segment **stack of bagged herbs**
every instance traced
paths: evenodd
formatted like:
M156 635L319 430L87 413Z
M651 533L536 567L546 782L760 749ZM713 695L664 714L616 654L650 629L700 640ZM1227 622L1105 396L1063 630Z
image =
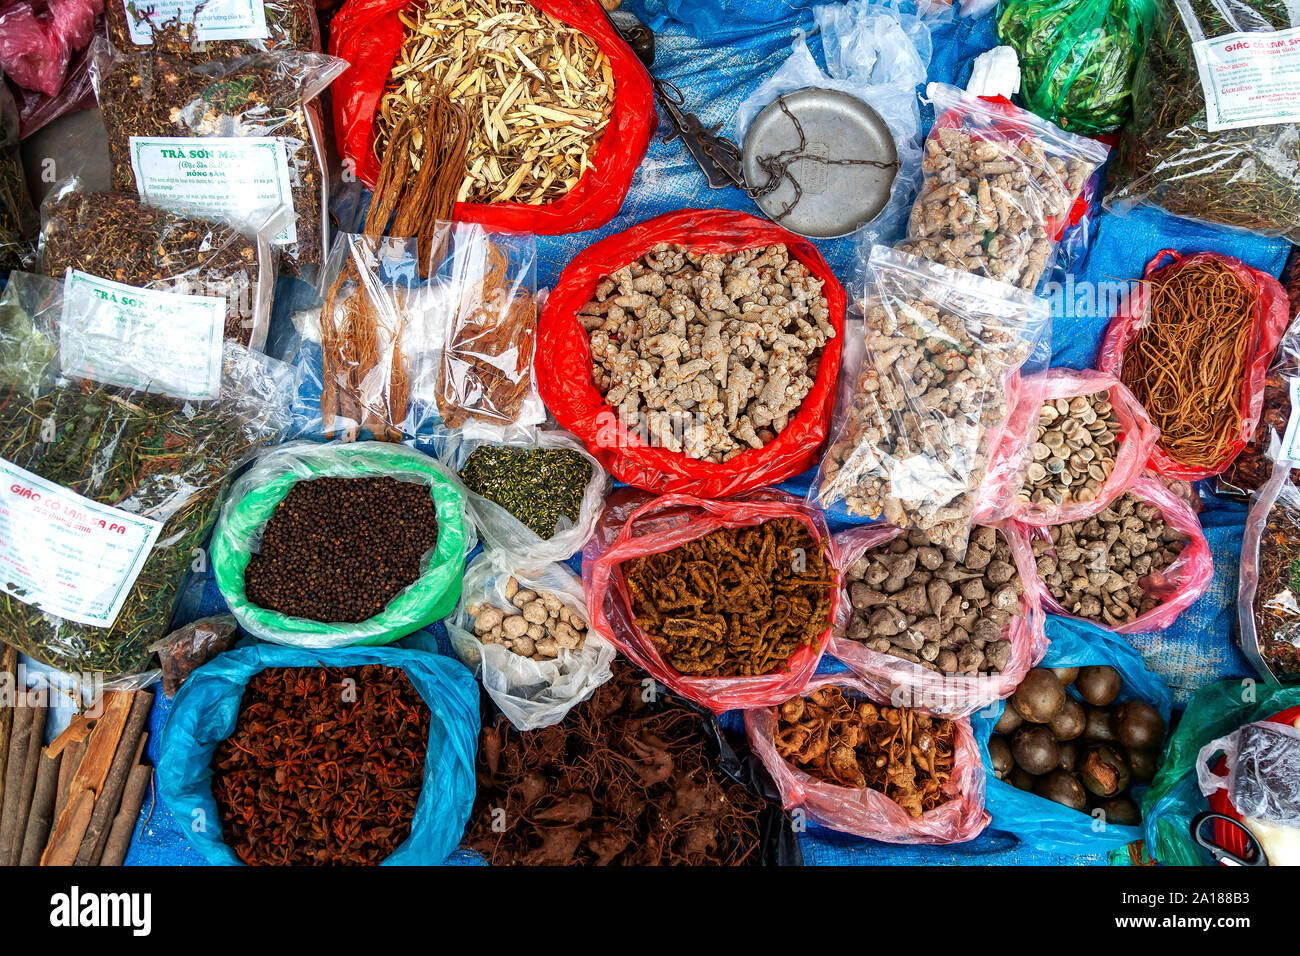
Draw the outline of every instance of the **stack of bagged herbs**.
M247 865L378 865L409 837L422 787L431 713L406 674L397 668L371 664L347 667L269 668L254 676L245 689L234 732L216 748L212 764L212 791L220 814L223 839Z
M287 425L293 386L290 368L231 344L226 347L220 397L208 402L187 401L60 374L57 359L58 301L48 279L14 273L0 303L0 458L87 498L163 524L111 627L74 624L8 593L0 593L0 638L37 660L66 671L128 675L148 668L151 644L168 633L180 588L210 533L220 496L231 473L262 444L276 439Z
M585 490L592 477L592 465L582 454L567 448L481 445L470 454L460 472L460 477L469 490L499 505L544 540L578 521Z
M41 272L60 280L69 268L129 285L185 294L219 296L226 300L225 339L248 347L257 328L269 318L274 285L274 261L269 249L223 224L169 212L143 203L130 193L97 193L66 189L44 203L40 256Z
M348 478L323 477L297 483L275 509L262 532L260 551L252 556L245 572L245 592L255 605L293 617L329 623L361 623L381 613L391 600L420 577L423 556L436 547L438 532L436 507L427 486L386 477Z

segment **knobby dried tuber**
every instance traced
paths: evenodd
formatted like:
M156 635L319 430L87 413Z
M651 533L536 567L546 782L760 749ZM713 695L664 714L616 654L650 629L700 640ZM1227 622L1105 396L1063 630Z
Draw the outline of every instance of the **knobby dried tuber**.
M758 861L765 801L721 772L701 730L701 716L674 702L648 693L641 674L626 664L615 664L612 677L556 726L520 733L502 721L483 728L477 760L478 791L465 842L495 865L662 865L736 865Z
M720 462L773 441L796 414L815 381L822 349L835 334L821 282L781 244L726 253L690 253L682 247L661 242L639 259L600 281L594 298L580 310L579 319L590 338L595 384L629 427L644 425L652 444L697 459Z
M775 518L756 527L720 529L668 551L634 558L622 565L635 622L649 636L666 663L684 675L702 677L758 676L781 669L800 647L813 645L830 624L831 589L836 586L835 573L827 561L823 547L797 518Z
M522 588L513 576L505 584L505 598L514 606L509 611L486 604L477 604L466 609L474 619L474 633L482 643L500 644L516 654L538 661L554 660L562 649L580 650L585 643L587 626L580 616L569 610L554 594Z
M774 708L777 718L775 745L779 755L797 768L827 783L854 789L871 788L890 798L915 818L947 802L953 796L946 790L955 765L955 724L949 719L928 716L911 709L880 706L865 700L849 700L839 687L828 686Z

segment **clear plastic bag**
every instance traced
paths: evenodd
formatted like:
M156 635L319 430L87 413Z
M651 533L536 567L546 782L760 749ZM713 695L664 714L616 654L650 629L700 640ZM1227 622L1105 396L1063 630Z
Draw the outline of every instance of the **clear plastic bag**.
M461 598L454 615L445 624L456 656L477 674L485 690L517 730L526 731L558 724L573 706L590 697L594 690L612 677L610 666L616 654L615 647L588 628L581 649L561 648L554 659L539 661L526 657L502 645L482 642L474 633L475 619L468 610L480 605L500 609L519 610L507 595L507 583L513 579L520 588L557 598L569 612L589 625L587 608L580 579L564 565L551 564L534 573L523 573L495 563L493 556L482 553L466 570Z
M1156 506L1168 528L1187 539L1178 557L1165 570L1142 577L1140 584L1144 591L1161 599L1157 606L1126 623L1111 625L1096 621L1089 622L1110 631L1122 634L1143 634L1162 630L1168 627L1208 589L1214 575L1213 558L1199 520L1187 502L1162 485L1155 477L1143 474L1125 489L1141 502ZM1052 594L1039 575L1039 582L1043 589L1042 602L1047 613L1072 617ZM1047 528L1020 525L1019 529L1027 534L1032 545L1035 540L1050 541ZM1050 548L1038 560L1052 553Z
M1196 765L1199 786L1202 794L1208 796L1219 790L1226 790L1236 811L1248 818L1300 829L1300 728L1271 721L1248 723L1230 734L1213 740L1201 748ZM1221 753L1227 768L1226 777L1213 773L1214 757Z
M1019 522L1035 525L1052 525L1086 519L1104 509L1142 474L1159 433L1131 392L1111 374L1089 370L1080 371L1054 367L1037 376L1040 380L1019 391L1006 431L1009 438L999 455L1025 448L1027 437L1031 447L1039 424L1040 409L1049 401L1069 399L1106 392L1119 425L1114 462L1092 501L1072 500L1055 503L1049 498L1036 502L1017 497L1013 515ZM1022 452L1021 463L1026 463L1033 454ZM1024 467L1016 471L1023 478ZM1005 467L994 471L1010 472Z
M1288 437L1290 420L1300 411L1300 403L1292 403L1292 393L1300 384L1300 323L1293 321L1281 340L1272 366L1263 380L1260 416L1253 437L1216 481L1215 494L1236 498L1248 498L1264 486L1271 474L1274 461L1282 455L1282 442ZM1300 485L1300 471L1292 470L1290 479L1293 484Z
M218 15L217 22L204 23L202 5L193 0L169 0L142 6L134 0L105 0L105 15L109 39L117 49L127 51L140 47L157 46L169 54L195 62L229 59L258 52L275 51L320 52L321 40L315 5L311 0L262 0L254 5L248 23L239 23L239 10L234 15L213 5L213 12ZM233 26L220 20L235 21ZM222 39L211 39L214 32Z
M226 614L203 618L184 625L150 647L158 655L162 674L163 692L168 697L173 697L181 686L196 669L232 647L240 636L234 616Z
M595 531L583 551L582 574L592 629L610 640L624 656L674 692L717 713L736 708L765 707L780 703L801 692L816 670L832 630L832 624L810 645L801 645L787 661L784 669L753 677L694 677L681 674L665 661L644 631L634 621L630 598L620 565L639 556L667 551L722 528L755 527L775 518L795 518L807 528L814 541L825 546L827 560L836 567L835 545L820 511L779 490L759 490L725 500L711 500L682 495L655 496L642 491L622 489L611 495ZM834 586L829 620L835 620L840 599L839 588Z
M1065 132L1001 98L984 99L936 82L927 88L937 117L925 144L924 181L912 211L907 238L897 249L972 274L993 278L1032 292L1052 265L1062 233L1087 207L1080 201L1089 180L1106 159L1109 150L1101 143Z
M830 442L809 497L829 511L873 519L923 531L936 542L961 554L975 515L987 520L1010 507L1010 501L979 500L994 452L1002 445L1007 416L1024 383L1019 373L1047 363L1046 342L1050 340L1050 313L1044 301L995 281L972 276L880 246L871 253L865 331L867 343L859 375L846 377L833 421Z
M0 70L8 75L19 87L56 97L64 82L72 54L90 44L96 19L103 7L99 0L14 0L0 4Z
M745 728L752 749L776 784L786 810L801 808L810 820L822 826L885 843L924 845L961 843L972 839L985 829L990 819L984 808L985 776L978 748L967 719L955 719L954 769L943 790L948 801L914 818L893 799L870 787L855 789L822 781L793 766L778 754L775 742L777 719L773 706L745 710ZM796 695L805 698L824 687L842 687L849 698L889 705L889 701L868 685L846 674L816 676Z
M19 146L19 112L1 72L0 74L0 271L22 268L32 252L32 239L39 224L27 187Z
M63 285L47 278L14 273L0 303L0 379L6 396L0 407L0 460L33 474L5 487L33 486L38 478L59 487L48 493L61 499L70 493L88 500L69 503L92 516L84 538L95 541L96 529L122 529L110 539L125 542L133 526L156 526L153 538L136 550L135 576L106 574L104 561L67 561L64 553L23 540L20 547L38 585L52 573L65 588L55 597L29 591L25 599L11 597L0 605L0 635L23 652L61 670L129 675L147 668L152 643L167 633L182 585L214 522L220 494L230 475L258 445L275 439L286 426L294 382L290 367L231 343L224 344L219 397L211 401L183 400L143 389L102 383L60 363L76 332L64 336ZM100 352L93 375L108 369L147 377L166 356L155 339L129 335L129 326L114 355ZM77 622L53 612L71 601L65 593L68 582L78 582ZM16 521L17 503L11 501L5 518ZM111 515L94 513L102 505L116 509ZM0 522L6 536L16 525ZM113 597L123 595L115 613Z
M1044 591L1036 576L1032 556L1024 534L1008 523L998 528L1009 544L1022 589L1018 604L1019 610L1002 629L998 639L1011 643L1007 663L999 673L986 675L960 673L944 674L905 659L873 650L864 642L848 637L848 628L855 609L847 588L842 598L829 653L849 667L877 699L945 716L966 717L1012 694L1027 672L1038 664L1048 649L1042 605ZM897 528L881 524L845 530L835 536L843 575L869 552L886 545L905 532Z
M150 49L139 53L119 53L101 38L93 46L95 90L108 136L114 189L138 192L143 200L180 212L258 224L280 205L291 204L296 218L276 239L285 267L292 272L319 265L328 247L328 177L316 97L348 66L343 60L315 53L264 53L208 64L193 64Z
M231 487L223 504L211 546L214 577L225 601L243 629L264 640L304 649L389 644L450 614L460 594L466 556L475 546L474 530L466 512L464 492L456 478L431 458L407 446L378 442L323 445L307 441L285 443L259 457ZM262 529L293 486L300 481L323 477L364 478L384 476L427 486L435 504L438 525L436 545L422 558L419 579L393 597L382 612L360 623L331 623L293 617L254 605L246 594L244 580L251 555L259 550Z
M575 437L564 431L548 429L537 433L535 441L511 446L566 449L582 456L592 467L582 498L578 520L574 524L560 523L550 537L542 538L502 506L467 488L466 493L472 519L486 551L493 554L499 564L524 572L537 572L553 562L566 561L581 550L592 534L602 514L611 483L609 475ZM443 460L459 475L472 452L487 443L471 440L448 443Z
M264 347L271 313L278 259L270 241L281 230L289 214L285 206L273 211L251 237L229 225L168 212L142 203L133 193L91 192L75 178L59 185L43 203L40 245L40 270L49 277L62 280L70 268L129 285L184 294L221 296L226 302L225 338L258 351Z
M1243 533L1238 596L1238 617L1241 649L1263 678L1275 681L1300 681L1300 589L1296 585L1296 569L1300 556L1300 489L1295 486L1297 468L1289 460L1278 460L1269 479L1253 497Z

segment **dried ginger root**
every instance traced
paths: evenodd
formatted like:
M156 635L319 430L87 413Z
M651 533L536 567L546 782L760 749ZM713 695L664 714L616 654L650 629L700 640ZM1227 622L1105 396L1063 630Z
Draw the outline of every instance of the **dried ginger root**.
M821 282L781 244L726 253L695 253L661 242L639 259L599 282L594 299L580 310L579 319L589 336L593 359L593 379L608 405L616 407L625 426L645 425L651 444L701 460L721 462L775 440L796 414L815 382L821 350L835 336Z
M1007 282L1029 291L1036 287L1046 268L1055 246L1054 230L1065 220L1073 202L1096 167L1092 161L1078 158L1065 159L1046 153L1043 142L1030 134L1017 142L979 138L959 129L937 128L927 141L922 167L925 178L920 195L912 210L908 239L896 247L900 250L966 272Z
M554 594L521 588L517 579L510 577L505 588L505 596L512 606L509 610L487 604L476 604L467 608L467 613L474 619L473 632L482 644L500 644L514 653L540 662L557 659L561 650L581 650L586 640L587 626L580 616L569 609Z
M952 799L950 783L955 768L956 726L951 720L929 716L907 708L892 708L848 699L840 688L828 686L774 708L777 724L774 741L779 756L799 769L827 783L853 789L874 789L897 803L915 819Z

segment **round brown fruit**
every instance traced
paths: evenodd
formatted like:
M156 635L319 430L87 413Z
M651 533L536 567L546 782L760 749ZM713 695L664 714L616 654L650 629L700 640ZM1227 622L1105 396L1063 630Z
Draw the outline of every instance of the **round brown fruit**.
M1060 741L1071 741L1081 736L1084 732L1087 720L1086 712L1084 706L1075 699L1067 697L1066 701L1061 711L1049 724L1050 728Z
M1084 811L1087 806L1087 794L1075 775L1063 770L1056 770L1038 780L1034 791L1037 795L1075 810Z
M1135 803L1125 795L1100 801L1095 806L1104 813L1105 822L1126 826L1137 826L1141 824L1141 814Z
M1159 747L1164 738L1165 724L1158 711L1148 703L1136 700L1122 702L1112 713L1112 727L1116 737L1125 747L1136 750L1147 750Z
M1059 714L1067 698L1064 686L1052 671L1044 668L1036 668L1029 672L1014 693L1013 700L1021 715L1028 721L1039 724L1047 724Z
M1058 667L1051 669L1063 685L1067 686L1073 683L1077 678L1079 671L1079 667Z
M1021 726L1012 737L1012 751L1016 763L1027 772L1036 776L1047 773L1055 769L1059 762L1059 748L1057 740L1048 727L1038 724Z
M1131 778L1131 773L1127 762L1114 747L1108 744L1094 744L1083 752L1078 766L1081 783L1090 792L1098 797L1107 798L1116 797L1128 788Z
M1083 740L1090 743L1111 743L1116 741L1111 724L1112 711L1108 708L1089 706L1086 709L1086 719L1084 732L1082 736Z
M1122 683L1119 674L1114 668L1104 665L1082 667L1075 682L1076 689L1086 702L1094 706L1103 707L1112 703L1120 693Z
M1014 767L1014 762L1010 745L1006 738L999 734L994 734L990 737L988 745L993 772L996 778L1000 780L1006 779Z

